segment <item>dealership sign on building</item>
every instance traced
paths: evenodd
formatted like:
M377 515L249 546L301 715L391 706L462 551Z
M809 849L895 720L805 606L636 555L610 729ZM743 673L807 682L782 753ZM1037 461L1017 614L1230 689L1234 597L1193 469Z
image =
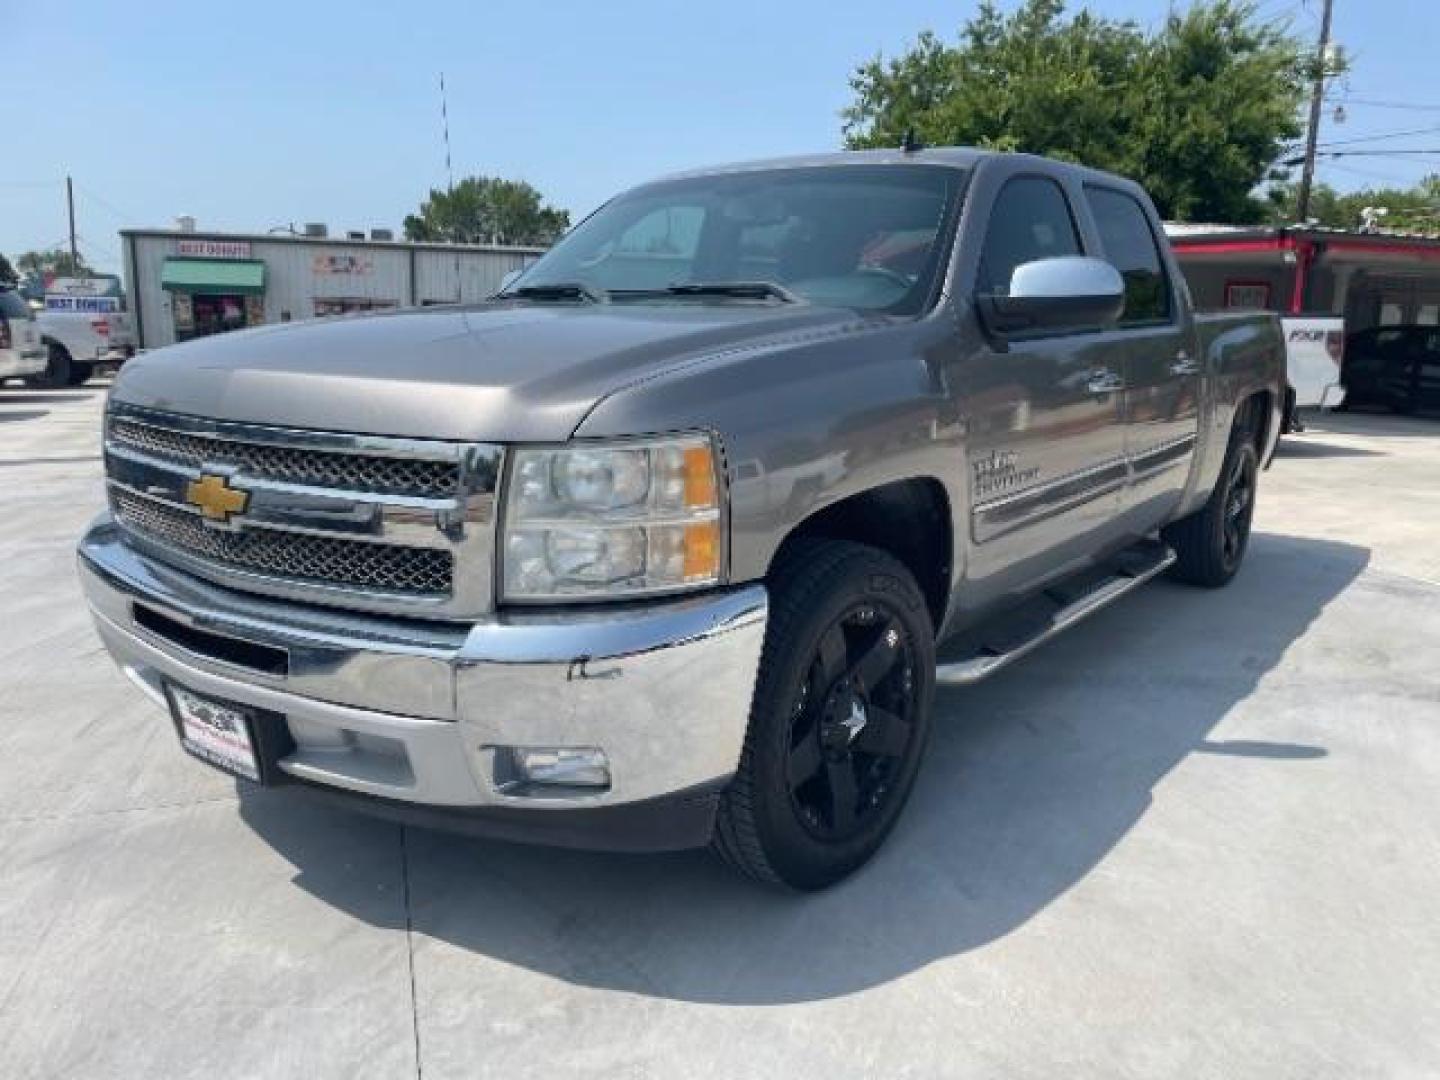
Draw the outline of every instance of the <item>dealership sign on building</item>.
M44 302L46 310L55 311L100 313L119 311L118 281L112 278L81 278L55 277L46 282Z
M247 259L251 257L251 245L249 241L235 240L182 239L178 240L178 254L182 256L206 258L233 259Z

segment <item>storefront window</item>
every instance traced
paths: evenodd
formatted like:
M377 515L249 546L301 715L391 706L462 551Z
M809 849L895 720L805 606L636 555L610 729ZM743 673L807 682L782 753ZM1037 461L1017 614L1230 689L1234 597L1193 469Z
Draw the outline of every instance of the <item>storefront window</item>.
M315 316L321 317L396 309L399 303L395 300L358 297L313 297Z

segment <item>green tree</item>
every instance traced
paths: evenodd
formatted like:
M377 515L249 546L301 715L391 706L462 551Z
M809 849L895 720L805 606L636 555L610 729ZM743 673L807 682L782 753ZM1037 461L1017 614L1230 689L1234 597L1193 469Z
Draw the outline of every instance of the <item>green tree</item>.
M16 258L16 266L21 274L41 277L50 274L60 277L93 277L94 271L85 261L83 255L73 259L69 251L59 248L45 251L27 251Z
M927 31L899 58L875 58L850 77L855 99L842 113L847 144L853 147L898 146L909 129L927 144L964 145L1044 154L1122 173L1144 184L1164 216L1185 220L1249 222L1263 219L1267 205L1251 193L1271 174L1274 162L1300 133L1299 112L1308 62L1300 45L1280 24L1262 20L1250 0L1200 0L1187 10L1173 13L1151 34L1132 22L1108 20L1084 10L1067 19L1063 0L1027 0L1008 17L990 0L985 0L952 46Z
M432 190L417 212L404 218L404 229L407 239L416 241L526 245L548 245L569 226L569 212L545 205L541 193L528 183L487 176L472 176L462 180L450 191Z
M1372 215L1371 224L1378 229L1432 233L1440 232L1440 174L1431 174L1411 188L1384 187L1363 189L1343 194L1326 184L1317 184L1312 190L1309 217L1319 224L1345 228L1363 227L1366 223L1365 208L1381 208L1386 212ZM1269 204L1267 217L1273 224L1295 223L1298 185L1292 182L1275 184L1267 193Z
M8 259L0 252L0 285L13 286L19 283L19 275Z

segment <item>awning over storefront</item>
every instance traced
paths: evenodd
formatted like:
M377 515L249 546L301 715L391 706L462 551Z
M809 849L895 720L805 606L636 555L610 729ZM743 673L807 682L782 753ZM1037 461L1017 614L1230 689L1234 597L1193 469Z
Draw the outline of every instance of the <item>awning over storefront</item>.
M265 288L265 265L263 261L254 260L165 258L160 284L164 290L199 295L262 295Z

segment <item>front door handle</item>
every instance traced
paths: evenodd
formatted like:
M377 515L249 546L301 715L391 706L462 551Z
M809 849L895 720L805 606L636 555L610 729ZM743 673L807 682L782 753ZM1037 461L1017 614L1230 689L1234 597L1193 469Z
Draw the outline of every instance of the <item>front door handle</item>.
M1108 369L1096 369L1091 372L1087 388L1091 394L1102 395L1118 392L1125 388L1125 383L1122 377L1115 371Z
M1198 374L1200 370L1200 364L1186 352L1182 350L1176 356L1168 371L1174 376L1181 377Z

